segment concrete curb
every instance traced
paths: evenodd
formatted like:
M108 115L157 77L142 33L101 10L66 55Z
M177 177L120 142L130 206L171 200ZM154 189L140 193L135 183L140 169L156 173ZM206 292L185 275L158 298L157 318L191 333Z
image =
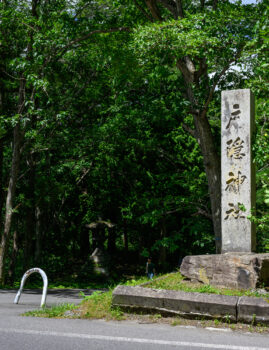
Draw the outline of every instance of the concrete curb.
M124 308L137 308L149 311L156 311L167 314L176 314L185 317L193 318L195 317L211 319L223 319L227 321L236 322L253 323L251 322L269 323L269 303L265 300L260 298L229 296L213 294L199 293L194 293L179 291L165 290L137 287L119 285L113 292L112 301L112 305Z
M238 321L241 322L249 323L253 322L264 323L269 324L269 302L262 298L256 298L243 296L239 298L237 306L238 312Z

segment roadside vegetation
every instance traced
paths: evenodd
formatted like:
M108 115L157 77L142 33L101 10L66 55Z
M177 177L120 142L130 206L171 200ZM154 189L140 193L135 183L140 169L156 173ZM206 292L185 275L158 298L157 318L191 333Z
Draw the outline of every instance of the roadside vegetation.
M166 275L161 278L152 281L144 286L148 288L163 289L190 292L195 292L204 293L225 295L240 296L263 297L269 298L269 290L267 295L263 289L239 290L235 289L227 288L216 287L209 284L196 283L186 280L179 272L171 273Z
M91 319L102 319L106 321L125 321L123 320L136 322L143 324L163 323L168 324L174 327L181 326L181 327L188 326L218 328L224 328L236 331L240 331L260 333L269 333L269 326L260 323L256 323L254 318L252 324L231 323L228 318L223 320L215 319L211 320L203 319L188 319L177 316L164 317L158 313L134 313L123 311L118 308L111 308L112 295L112 291L103 293L95 293L90 296L86 296L80 305L76 306L71 304L63 304L50 308L46 308L28 312L23 315L27 316L56 318L68 318Z
M111 287L107 292L97 291L88 296L81 292L83 299L80 305L63 304L53 307L36 310L25 313L26 316L65 318L94 319L103 319L107 321L112 320L120 321L125 320L134 320L140 323L167 323L173 326L182 326L191 325L201 327L228 328L232 330L241 330L255 332L269 332L268 325L264 325L256 322L255 317L253 318L253 322L249 325L239 323L235 324L230 322L229 318L221 320L217 319L210 320L204 319L188 319L177 316L171 316L167 317L155 312L150 313L141 311L122 310L118 307L112 307L112 295L114 287ZM124 285L133 286L141 285L146 288L151 288L175 290L179 290L187 292L212 293L217 294L242 296L265 297L259 290L235 290L223 288L218 288L208 285L204 285L184 280L183 276L178 272L158 276L152 281L148 281L145 277L129 279Z

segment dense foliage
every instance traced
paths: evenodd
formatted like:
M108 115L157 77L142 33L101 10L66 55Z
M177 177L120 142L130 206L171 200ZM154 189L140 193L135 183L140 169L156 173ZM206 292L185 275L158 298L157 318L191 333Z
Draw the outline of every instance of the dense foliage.
M269 247L269 184L268 55L268 9L264 0L255 5L213 1L87 0L68 1L64 0L1 0L0 5L0 205L1 218L0 282L7 280L11 283L26 269L35 265L45 269L51 277L87 279L92 270L89 256L96 247L103 249L109 257L111 266L116 266L119 274L121 264L126 272L134 265L143 267L145 257L151 254L161 270L175 267L185 254L214 253L219 238L218 221L214 212L218 205L218 189L212 194L212 174L206 166L207 162L219 158L220 132L220 93L221 89L251 88L256 96L257 135L254 147L257 172L257 215L251 219L257 222L259 251L267 251ZM197 130L205 126L211 139L209 144L199 136ZM194 66L192 77L187 70L188 64ZM212 151L212 158L207 158L206 147ZM221 173L217 161L215 175ZM204 126L199 124L199 119L204 119Z

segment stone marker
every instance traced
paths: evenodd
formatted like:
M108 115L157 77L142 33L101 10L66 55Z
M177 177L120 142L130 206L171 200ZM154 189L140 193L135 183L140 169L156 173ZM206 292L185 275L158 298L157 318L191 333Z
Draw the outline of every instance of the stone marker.
M221 210L222 222L222 254L216 255L186 256L183 260L180 270L182 275L192 280L208 284L237 288L256 288L263 284L269 286L269 254L255 254L256 240L255 225L247 218L255 209L255 174L251 149L254 126L254 97L249 89L243 90L222 91L222 119L221 123L222 133L222 147L221 162L222 186L221 190L222 196Z
M255 175L251 149L254 126L254 99L253 95L249 89L240 90L222 91L222 109L221 132L222 137L221 146L222 186L221 190L222 196L221 210L222 220L222 252L250 252L255 251L256 243L256 237L254 224L247 218L255 209Z

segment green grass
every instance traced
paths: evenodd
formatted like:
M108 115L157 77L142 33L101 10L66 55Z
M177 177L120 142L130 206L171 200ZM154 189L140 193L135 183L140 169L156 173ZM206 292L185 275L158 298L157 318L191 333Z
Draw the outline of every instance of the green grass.
M71 315L65 312L70 311L75 312L70 317L75 317L93 319L119 320L123 320L125 317L123 312L118 308L112 307L112 294L113 288L109 288L111 289L107 292L96 291L91 296L87 296L82 292L79 294L84 297L81 304L79 306L75 306L71 304L64 304L57 306L49 308L45 308L38 310L31 311L24 314L25 316L48 317L63 318ZM125 285L133 286L138 285L149 280L144 277L140 277L140 278L128 280Z
M23 315L28 316L44 317L53 318L61 318L65 317L65 315L69 310L72 314L76 308L78 307L73 304L64 303L59 305L48 308L43 308L39 310L35 310L27 312Z
M180 291L205 293L225 295L240 296L265 297L262 295L257 291L249 290L241 290L226 288L222 288L213 286L206 284L193 283L189 281L184 280L183 276L178 272L174 273L171 273L164 276L160 279L153 280L152 282L144 286L145 288L163 289Z
M61 318L70 317L93 319L120 320L124 319L129 316L118 308L112 307L112 298L113 286L106 292L97 291L86 297L82 291L83 300L79 306L75 306L72 304L64 304L49 308L45 308L29 312L24 315L28 316L49 317ZM184 280L183 276L178 272L165 275L150 281L145 277L134 278L124 283L125 285L132 286L136 286L148 282L144 287L149 288L175 290L190 292L209 293L227 295L244 296L242 295L258 297L262 296L258 292L247 290L235 290L224 288L219 288L209 285L196 284ZM175 318L171 325L178 325L183 321L179 318ZM159 315L153 318L155 321L162 316ZM215 320L215 326L218 326L219 320Z
M96 292L89 296L85 296L79 309L80 313L80 318L90 318L99 319L103 318L107 320L120 320L124 319L124 313L118 308L113 308L111 304L112 304L112 290L104 293Z
M51 318L65 318L69 317L76 318L98 319L115 320L122 320L125 318L123 312L118 308L114 308L111 306L112 300L112 290L103 293L101 292L95 292L89 296L85 296L80 305L76 306L73 304L63 304L55 306L48 308L44 308L37 310L30 311L25 313L24 316L46 317Z

